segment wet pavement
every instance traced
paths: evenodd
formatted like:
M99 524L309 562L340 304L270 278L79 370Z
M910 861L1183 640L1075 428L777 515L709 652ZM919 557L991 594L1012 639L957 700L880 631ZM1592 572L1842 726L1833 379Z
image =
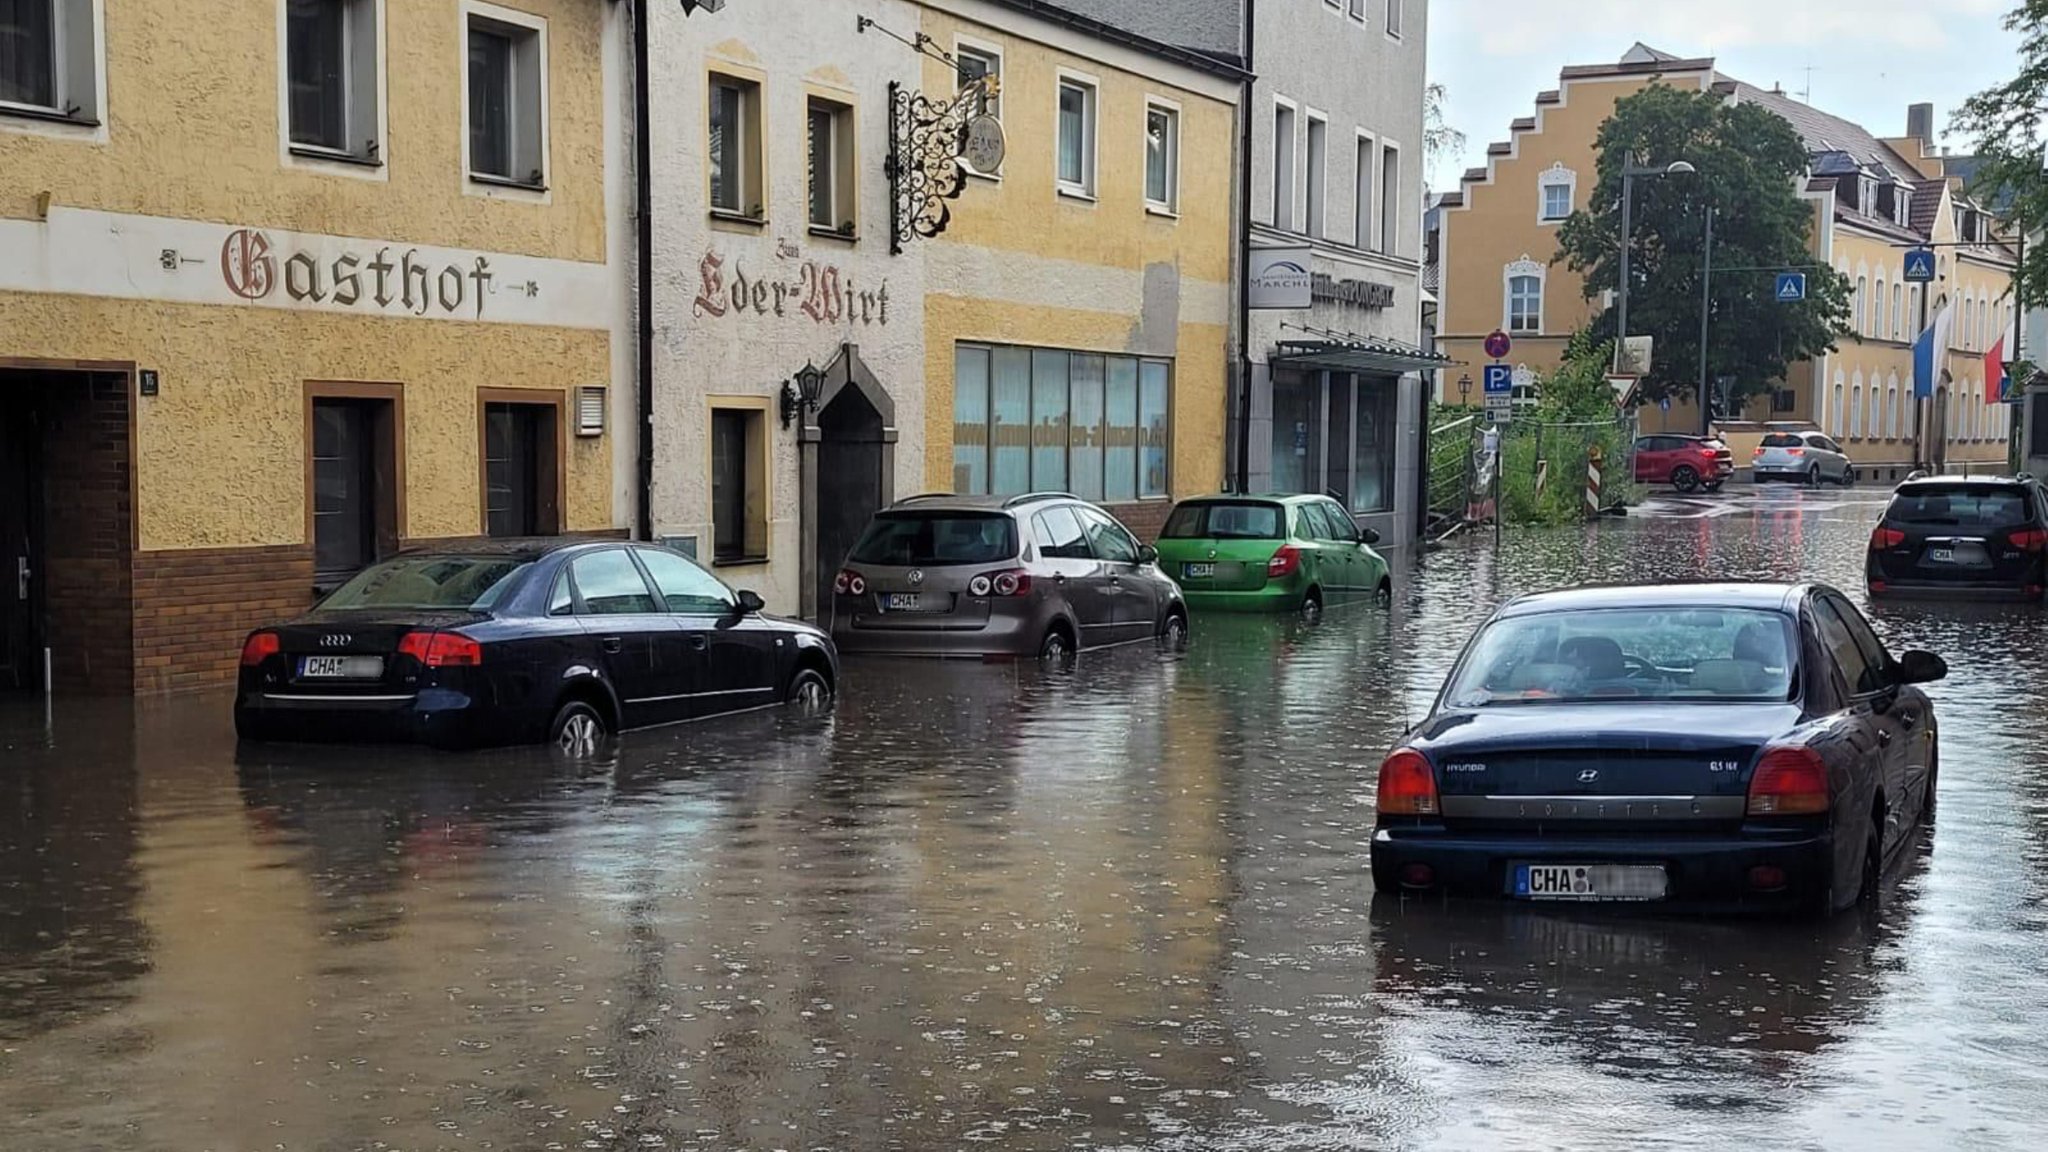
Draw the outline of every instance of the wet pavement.
M837 714L818 721L766 713L627 739L607 762L572 768L539 751L459 757L384 751L236 751L222 699L0 711L0 1149L223 1149L1518 1148L2038 1148L2048 1125L2048 814L2048 655L2037 610L1926 605L1874 611L1888 642L1943 652L1941 816L1924 849L1895 876L1881 923L1852 914L1822 925L1530 912L1492 905L1375 904L1366 856L1376 763L1428 700L1470 629L1505 595L1586 580L1817 576L1860 594L1861 551L1882 494L1770 490L1656 503L1647 515L1590 529L1467 538L1403 572L1394 608L1333 611L1322 627L1203 618L1184 657L1137 649L1086 658L1073 676L1000 666L852 663Z

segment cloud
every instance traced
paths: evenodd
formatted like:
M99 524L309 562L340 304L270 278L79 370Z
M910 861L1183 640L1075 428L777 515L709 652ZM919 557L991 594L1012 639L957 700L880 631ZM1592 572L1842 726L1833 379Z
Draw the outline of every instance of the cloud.
M1518 57L1540 52L1574 63L1592 63L1615 58L1636 39L1678 55L1711 55L1741 48L1823 48L1831 56L1853 48L1909 49L1923 53L1948 48L1953 30L1963 23L1977 29L2009 12L2015 0L1950 0L1938 6L1915 0L1718 0L1711 5L1637 0L1570 0L1565 4L1532 4L1522 0L1438 0L1430 12L1436 54L1470 48L1474 37L1479 51L1490 56Z

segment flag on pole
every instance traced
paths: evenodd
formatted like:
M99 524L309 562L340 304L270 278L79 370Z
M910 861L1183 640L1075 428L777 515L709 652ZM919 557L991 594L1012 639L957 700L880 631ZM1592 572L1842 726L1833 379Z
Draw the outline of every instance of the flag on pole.
M2005 336L2001 335L1998 341L1985 356L1985 400L1990 403L1998 403L2003 401L2003 389L2000 383L2005 372L2004 360Z
M1935 315L1929 328L1922 332L1914 345L1914 396L1921 398L1933 398L1937 386L1946 376L1946 357L1949 350L1952 325L1953 305L1945 303Z

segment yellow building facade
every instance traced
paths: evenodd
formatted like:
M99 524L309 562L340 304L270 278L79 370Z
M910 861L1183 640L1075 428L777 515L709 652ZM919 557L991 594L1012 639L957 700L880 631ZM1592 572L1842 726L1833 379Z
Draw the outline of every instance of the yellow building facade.
M0 687L52 680L60 687L149 691L229 680L244 630L307 606L317 590L411 541L622 530L630 514L630 479L621 479L608 414L632 381L615 190L607 185L624 38L614 6L595 0L231 0L51 0L65 67L30 75L0 100L0 453L0 522L13 609L0 631Z
M1994 468L2006 461L2007 408L1986 402L1985 358L2000 331L2009 332L2012 253L1996 240L1992 218L1969 199L1930 144L1931 109L1913 134L1887 140L1775 91L1761 90L1718 73L1711 58L1684 59L1638 45L1615 64L1565 67L1557 89L1537 95L1535 115L1513 123L1509 141L1489 145L1487 167L1472 169L1443 201L1439 237L1442 284L1442 348L1465 364L1486 362L1483 341L1495 329L1509 333L1514 345L1510 361L1539 377L1557 366L1571 335L1608 307L1608 293L1586 297L1584 277L1557 262L1557 229L1571 212L1583 209L1597 178L1596 136L1618 102L1654 82L1718 94L1728 100L1762 104L1791 123L1810 149L1810 174L1799 193L1813 204L1812 259L1841 271L1853 289L1851 329L1827 355L1791 365L1785 379L1751 400L1742 420L1724 425L1739 455L1772 420L1819 428L1838 440L1861 469L1879 475L1901 473L1915 465ZM1915 407L1912 342L1923 330L1919 289L1903 280L1906 251L1933 244L1940 272L1925 301L1928 321L1953 302L1955 321L1935 397ZM1700 414L1686 397L1640 413L1643 432L1696 432Z
M944 232L925 243L925 485L931 490L973 494L1062 489L1104 503L1142 537L1154 536L1173 500L1223 486L1227 345L1231 321L1237 102L1242 74L1203 55L1163 46L1083 19L1048 21L1029 14L1029 5L936 1L922 5L922 32L961 67L933 59L924 66L925 91L951 91L965 75L997 74L1000 92L990 110L1000 118L1007 147L999 172L971 176Z

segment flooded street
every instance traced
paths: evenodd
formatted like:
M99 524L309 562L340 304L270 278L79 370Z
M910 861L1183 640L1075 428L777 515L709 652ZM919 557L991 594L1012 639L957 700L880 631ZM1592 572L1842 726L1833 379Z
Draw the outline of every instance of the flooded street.
M1821 925L1375 902L1366 856L1378 760L1426 705L1469 631L1505 596L1572 582L1696 577L1826 578L1861 602L1863 546L1884 494L1745 490L1590 529L1464 539L1398 574L1394 609L1346 608L1313 630L1274 620L1199 618L1185 657L1142 648L1086 657L1072 676L1013 667L851 662L836 714L808 721L773 712L626 738L610 761L573 768L540 751L462 757L404 751L236 749L225 699L59 705L48 727L38 703L0 712L0 1149L1069 1148L2035 1148L2048 1102L2048 715L2034 693L2048 675L2038 611L1933 604L1872 610L1887 643L1943 653L1941 814L1923 852L1896 874L1881 924L1850 914Z

